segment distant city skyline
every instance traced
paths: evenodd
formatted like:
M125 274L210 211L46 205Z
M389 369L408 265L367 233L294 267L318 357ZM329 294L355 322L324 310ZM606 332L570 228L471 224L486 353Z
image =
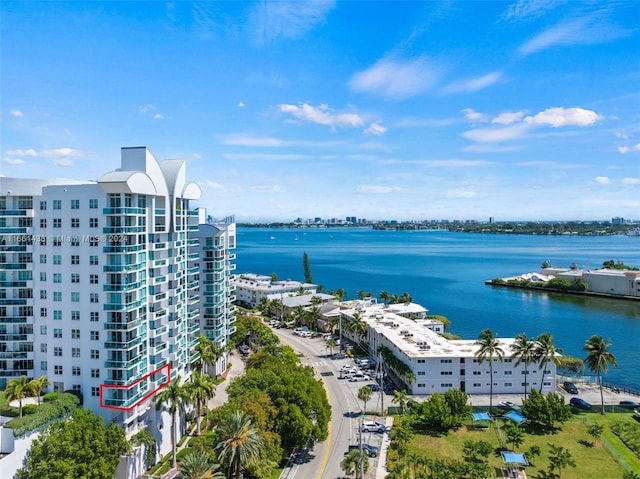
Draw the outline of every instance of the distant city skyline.
M234 215L239 223L353 216L373 221L439 219L489 221L559 220L610 221L615 216L640 221L640 52L638 48L640 16L635 2L571 2L559 0L523 0L511 2L330 2L12 2L0 2L0 99L0 188L5 177L98 179L102 173L118 167L122 146L147 146L158 159L179 158L188 160L189 180L199 183L204 193L198 203L216 217Z

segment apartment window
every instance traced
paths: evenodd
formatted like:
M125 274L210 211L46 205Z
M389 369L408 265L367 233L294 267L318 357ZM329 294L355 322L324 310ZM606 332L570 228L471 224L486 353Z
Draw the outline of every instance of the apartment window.
M99 312L90 312L90 321L93 322L98 322L99 320Z
M504 362L507 363L511 363L513 361L512 358L504 358Z
M551 371L549 370L544 370L543 374L551 374Z
M61 357L62 355L62 347L54 347L54 356L57 357Z
M71 207L71 209L79 209L80 207L80 201L77 199L72 199L70 203Z
M78 329L72 329L71 332L72 339L80 339L80 330Z
M62 264L61 259L61 255L53 255L53 264L56 265L60 265Z
M45 290L40 290L40 299L47 299L47 291Z
M47 343L41 343L40 347L41 351L41 353L47 353Z
M57 236L53 238L53 246L56 247L60 247L62 243L62 240L60 236Z
M423 359L418 359L417 362L419 364L423 364L427 361Z
M452 359L440 359L440 363L452 363Z
M453 374L452 371L441 371L440 374L443 375L451 375Z
M71 246L74 247L79 247L80 243L80 241L79 237L72 237L71 240Z
M417 386L419 388L424 388L426 385L423 383L418 383Z
M71 301L74 302L80 302L80 293L78 292L71 292Z
M75 358L79 358L80 356L80 348L75 347L73 348L72 349L72 357Z
M78 366L73 366L72 369L72 375L75 376L80 376L81 374L81 368Z
M40 210L45 210L47 209L47 205L46 201L40 201Z
M45 282L47 281L47 277L46 272L40 272L40 281Z
M99 303L99 294L97 293L90 293L90 303Z
M40 369L43 371L46 371L47 369L47 361L41 361L40 365Z
M90 259L89 264L92 265L98 265L98 256L90 256Z
M510 371L504 371L504 374L507 375L512 375L512 371L508 370Z
M99 389L101 388L97 387L91 387L91 396L94 397L98 397L100 394Z
M98 199L90 199L89 202L89 208L92 209L97 209L98 207Z
M90 355L91 359L98 359L100 358L100 354L99 350L96 350L92 349Z
M61 228L61 218L54 218L53 221L53 228Z
M480 383L473 383L473 387L480 387L483 385Z
M99 240L100 239L96 236L90 236L89 239L89 246L96 247L94 246L98 246Z
M40 219L40 228L46 228L47 226L47 220L43 218L44 219Z
M71 283L80 283L80 275L76 273L72 273L71 276Z
M54 335L53 333L54 338L61 339L62 337L62 329L60 328L54 328Z
M46 264L47 262L47 258L46 254L40 254L39 256L39 260L40 264Z
M53 200L53 209L56 210L60 210L61 208L61 200Z
M47 333L47 326L45 325L41 325L40 328L40 334L42 335L46 335Z
M47 317L48 311L46 307L42 307L44 308L40 308L40 317Z
M54 320L62 320L62 310L54 310Z
M79 218L72 218L71 221L71 227L74 228L79 228L80 224L80 222Z
M54 374L57 375L62 375L63 373L63 367L60 365L54 365Z
M425 376L426 374L426 372L422 371L418 371L417 376Z
M71 264L74 265L79 265L80 263L80 256L78 255L72 255L71 258Z
M91 331L90 334L90 339L93 340L99 340L99 331Z
M97 228L98 226L98 218L90 218L89 223L89 227L92 228Z
M523 387L529 387L530 385L530 383L528 382L524 383L526 382L522 382L521 385Z
M91 371L91 378L99 378L100 376L100 370L95 368L92 368Z
M96 274L91 274L90 277L90 284L98 284L99 280L99 276Z
M551 383L549 382L543 382L543 386L551 386Z
M62 274L60 273L54 273L53 276L53 282L56 283L62 283Z
M512 383L510 382L506 382L505 385L505 387L512 387Z
M53 301L56 302L61 302L62 300L62 292L53 292Z
M80 311L72 311L71 316L71 320L74 321L79 321L80 319Z
M442 388L452 388L453 386L453 384L451 383L441 383L440 386Z

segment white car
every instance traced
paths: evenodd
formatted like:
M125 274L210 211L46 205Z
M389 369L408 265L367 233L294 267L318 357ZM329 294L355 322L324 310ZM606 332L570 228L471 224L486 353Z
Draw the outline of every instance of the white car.
M371 377L365 374L361 373L356 373L350 376L348 380L351 382L367 381L371 380Z
M371 421L366 421L362 424L361 428L361 432L370 432L383 433L387 430L385 425L384 424Z
M347 371L357 371L357 369L355 366L348 364L342 366L341 370L346 372Z

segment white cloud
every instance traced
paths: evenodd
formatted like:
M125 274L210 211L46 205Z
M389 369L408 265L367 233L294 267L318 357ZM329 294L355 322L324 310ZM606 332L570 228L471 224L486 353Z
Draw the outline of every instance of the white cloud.
M618 152L622 154L626 154L630 152L631 151L629 147L627 146L622 146L617 148Z
M564 2L563 0L519 0L515 3L510 5L505 12L503 16L506 21L518 21L538 18Z
M403 188L395 186L390 186L368 185L361 185L356 188L357 193L374 194L386 194L403 191Z
M278 185L255 185L250 187L250 190L259 193L282 193L282 188Z
M549 108L533 116L526 117L524 121L529 124L545 124L553 127L570 126L585 126L593 124L603 119L603 117L594 111L581 108L568 108L557 107Z
M285 161L294 160L300 160L312 158L308 155L300 154L273 154L253 153L249 154L235 153L226 153L222 155L225 159L238 160L267 160L274 161L287 160Z
M10 111L11 116L16 117L23 117L24 115L22 111L20 110L14 109Z
M19 149L17 150L13 150L7 151L7 155L12 156L18 156L23 157L27 156L32 157L38 156L35 150L33 149L21 150L23 149Z
M393 54L379 60L368 69L354 74L349 82L349 87L356 91L375 94L390 99L401 100L422 94L434 86L439 80L444 72L443 68L431 62L424 56L411 59L396 58Z
M445 194L448 198L472 198L477 196L477 188L473 186L469 186L467 187L463 187L446 191Z
M591 45L603 43L623 37L628 36L631 32L610 23L603 15L597 12L586 16L565 20L546 30L524 43L518 50L521 55L527 55L557 46L576 45Z
M331 0L316 0L314 1L279 2L257 2L250 13L249 18L250 27L253 31L254 38L257 43L268 43L280 38L296 38L313 29L316 25L321 24L329 13L335 6L335 2Z
M621 139L628 139L628 135L626 131L622 130L624 131L617 132L615 133L616 137L620 138Z
M204 157L200 154L198 153L194 153L191 155L192 159L199 160L203 158Z
M490 143L515 140L523 138L529 130L528 126L521 123L516 124L503 127L490 127L473 129L462 133L462 136L473 141L484 143Z
M226 145L243 146L275 147L279 147L284 146L284 142L280 139L271 137L257 137L241 134L236 134L225 137L221 139L221 143Z
M238 103L238 107L241 108L245 107L245 103L241 101Z
M492 124L499 124L506 125L517 122L521 121L524 115L523 110L518 112L504 112L500 114L491 121Z
M386 134L387 128L383 126L378 123L372 123L365 131L366 134L379 136L384 135L385 132Z
M159 113L156 113L153 118L155 119L162 120L166 119L167 118L163 115Z
M594 181L600 184L607 185L605 184L610 184L611 182L610 178L601 176L599 176L594 178Z
M488 117L487 114L483 113L477 112L470 108L466 108L466 109L461 110L464 114L466 119L476 122L484 122L488 121Z
M625 177L624 179L623 177L622 183L626 184L637 185L635 184L640 184L640 178Z
M40 155L51 160L54 165L61 166L73 166L74 160L80 158L84 156L84 152L75 149L69 148L57 148L59 149L47 150L40 151Z
M443 89L447 93L469 93L478 91L490 86L496 82L501 78L502 74L501 72L492 72L483 76L475 78L457 81L452 83Z
M215 191L220 191L224 190L224 185L220 183L210 180L206 180L203 182L199 182L200 185L205 189Z
M156 109L155 105L151 104L149 104L139 107L139 113L144 114L148 113Z
M19 158L14 158L6 157L2 160L6 163L12 165L21 165L25 163L23 159Z
M334 114L325 103L316 108L306 103L300 105L284 104L277 105L281 112L287 113L299 119L332 127L339 126L345 126L358 127L363 125L363 120L357 113L346 113Z

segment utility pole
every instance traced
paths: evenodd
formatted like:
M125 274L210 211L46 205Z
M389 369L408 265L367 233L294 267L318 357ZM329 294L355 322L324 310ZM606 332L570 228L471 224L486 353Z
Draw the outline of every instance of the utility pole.
M359 474L360 479L364 479L364 457L363 440L362 436L363 432L364 411L363 410L360 418L360 422L359 445L359 464L360 476Z

